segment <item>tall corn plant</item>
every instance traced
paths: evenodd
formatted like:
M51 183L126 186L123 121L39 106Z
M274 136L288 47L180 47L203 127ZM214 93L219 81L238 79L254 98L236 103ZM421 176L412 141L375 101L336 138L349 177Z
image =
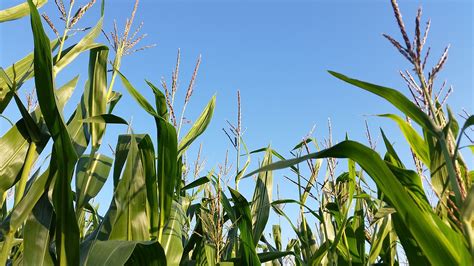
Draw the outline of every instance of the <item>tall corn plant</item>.
M126 124L125 120L110 114L120 98L120 93L108 91L107 77L108 47L93 42L102 28L102 19L81 41L63 50L66 37L51 43L44 32L36 6L30 0L26 8L2 11L2 22L17 18L30 9L35 51L7 70L2 70L2 110L7 106L11 98L15 99L23 118L1 139L10 152L2 157L2 169L5 173L3 194L16 183L14 206L3 221L3 244L0 258L3 264L9 261L40 264L110 264L137 263L178 264L181 257L179 248L181 237L175 233L181 228L179 201L175 192L180 179L178 167L182 155L196 137L203 133L211 118L214 106L214 97L203 114L178 146L175 128L168 123L166 104L162 93L155 89L157 109L148 109L155 119L158 130L158 159L149 135L128 134L119 137L113 170L114 182L114 196L110 208L105 217L100 217L89 201L96 196L104 184L112 168L112 159L98 153L107 123ZM62 108L72 92L77 82L77 77L59 90L55 90L55 79L58 72L83 52L90 50L89 77L81 102L67 123L63 120ZM40 108L30 115L16 94L23 82L34 76ZM51 135L54 142L49 167L44 173L38 174L39 170L28 180L32 167ZM74 17L67 16L65 36L70 28L95 1L81 7ZM142 99L121 74L125 86L137 100ZM71 183L75 172L76 192L71 191ZM91 146L90 156L82 156L90 142ZM53 58L51 46L60 48ZM65 9L61 0L58 6L60 10ZM101 256L104 251L112 255L108 257ZM51 244L55 246L54 251L50 251ZM166 254L167 261L161 254Z
M376 183L378 191L378 214L382 208L394 209L379 223L377 232L372 238L370 252L383 246L386 241L393 242L391 238L393 229L400 240L410 263L418 265L467 265L472 263L472 211L471 207L472 195L470 172L459 154L459 144L465 129L472 125L472 117L468 118L461 130L448 107L446 116L438 95L433 99L432 91L435 77L445 63L447 55L447 49L436 66L430 72L427 80L423 72L426 60L421 57L421 51L426 40L421 34L420 28L421 10L419 10L416 20L415 40L412 44L407 35L396 1L392 0L392 5L405 43L405 47L389 36L385 35L396 48L413 64L415 73L419 79L418 84L408 71L401 76L411 75L406 79L412 91L416 91L423 97L421 104L415 97L413 102L396 90L357 80L335 72L329 71L333 76L381 97L401 111L409 120L418 124L424 133L420 135L405 119L393 114L381 115L392 119L400 126L401 130L412 150L418 169L414 171L406 169L387 137L382 132L387 151L384 160L372 149L359 143L347 140L321 151L305 155L294 159L281 161L259 169L253 173L291 167L309 159L328 158L347 158L357 163ZM423 167L430 171L431 182L438 199L437 206L432 207L427 199L421 177ZM340 241L340 237L349 232L339 229L335 238L329 242L329 246L333 246ZM378 252L382 261L393 263L393 255ZM361 258L351 251L347 257L351 262ZM369 254L367 263L374 263L376 258ZM321 255L324 249L329 249L321 246L316 254ZM340 206L336 205L330 211L340 210ZM337 252L345 253L342 247ZM356 212L360 203L356 202ZM333 215L337 219L341 214ZM311 262L319 264L321 260Z

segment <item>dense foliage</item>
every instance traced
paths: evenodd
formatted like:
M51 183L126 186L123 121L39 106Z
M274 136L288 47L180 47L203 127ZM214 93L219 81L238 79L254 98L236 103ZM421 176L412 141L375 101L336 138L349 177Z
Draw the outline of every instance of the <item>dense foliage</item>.
M474 172L469 170L460 151L464 131L474 123L474 116L468 116L461 127L439 94L433 94L435 77L446 61L447 51L430 71L426 71L426 56L422 54L429 25L422 36L420 28L421 9L418 13L414 41L408 37L396 1L391 1L403 38L402 44L390 36L384 35L410 63L414 70L401 73L414 97L412 101L399 91L358 80L330 71L334 77L378 96L398 109L403 116L392 114L379 115L395 121L411 149L416 169L407 169L386 135L381 131L386 152L380 155L370 147L348 139L335 145L329 140L321 151L316 139L309 137L297 144L291 153L295 158L286 158L270 147L250 152L243 141L239 116L236 126L231 125L229 137L236 150L235 187L227 187L221 177L230 173L226 165L201 177L195 169L194 181L184 178L191 167L185 158L186 151L206 129L212 118L216 99L212 98L187 132L180 138L184 112L192 93L194 80L200 63L199 59L188 89L181 117L177 117L173 107L179 68L179 57L169 90L164 82L158 86L146 81L154 95L154 104L142 96L120 71L121 60L140 39L134 39L136 33L129 34L138 4L137 0L122 37L116 30L110 35L110 45L94 42L102 31L103 17L75 44L64 46L74 25L95 2L91 2L72 13L74 0L66 10L63 1L55 1L66 25L61 36L47 16L42 16L59 38L49 40L37 9L47 1L30 1L0 12L0 23L30 16L35 50L10 67L0 69L0 114L10 104L16 104L22 117L0 139L1 249L0 264L51 265L257 265L261 263L307 265L358 265L379 264L396 265L406 261L414 265L472 265L474 248ZM122 96L114 87L116 78L156 124L156 136L135 133L128 121L113 114ZM76 109L67 120L63 108L78 84L77 77L59 87L55 81L60 72L82 53L89 53L88 78ZM299 194L293 199L273 199L273 172L283 167L295 175L287 179L297 185ZM103 138L108 124L122 124L129 132L118 136L113 158L100 153ZM113 178L113 196L103 217L91 200L98 195L108 178ZM34 79L38 106L25 105L17 93L28 79ZM271 211L287 220L294 232L294 237L283 247L281 227L277 224L269 225ZM252 199L246 199L238 190L239 181L250 176L255 176L255 189ZM258 170L248 171L250 158L264 153ZM284 211L284 205L295 205L300 209L298 218L290 217ZM49 164L35 169L35 162L40 158L47 158ZM347 168L336 167L336 158L347 159ZM7 204L7 193L14 189L14 203ZM428 200L427 189L434 191L436 200ZM248 158L243 166L239 164L242 153ZM270 228L272 240L263 233ZM368 178L374 181L376 188L369 186ZM319 204L308 203L311 197ZM474 151L473 144L464 147ZM111 60L111 48L116 56Z

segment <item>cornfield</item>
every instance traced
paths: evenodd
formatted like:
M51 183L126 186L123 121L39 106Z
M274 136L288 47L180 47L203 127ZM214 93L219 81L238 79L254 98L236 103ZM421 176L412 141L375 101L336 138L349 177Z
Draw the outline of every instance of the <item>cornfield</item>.
M380 155L371 147L349 139L333 145L330 135L320 149L319 141L310 135L295 145L290 159L269 146L261 149L249 150L242 135L240 93L238 93L238 118L225 132L235 150L235 171L231 171L230 160L226 155L223 165L202 175L201 147L194 167L186 155L189 148L211 123L217 97L212 97L186 133L182 131L186 105L190 101L201 60L199 56L186 93L182 110L174 110L180 63L179 51L170 86L163 80L158 84L145 80L155 99L146 99L120 70L123 56L149 48L135 46L144 38L131 30L138 5L137 0L123 32L119 33L117 27L109 34L103 30L104 1L97 3L93 0L81 7L74 7L75 1L54 1L65 26L62 33L46 14L40 15L38 10L47 0L29 1L0 11L0 23L30 18L34 50L13 65L0 69L0 115L9 104L17 106L21 118L0 138L0 240L0 265L342 265L399 265L407 262L412 265L474 265L474 175L460 151L472 156L474 148L466 130L474 124L474 117L467 115L460 124L444 101L448 95L434 91L437 74L442 70L448 55L448 47L433 67L426 66L429 50L425 49L430 23L423 30L420 9L416 18L414 38L409 37L396 0L390 0L402 38L401 42L389 35L383 35L407 61L411 70L399 73L409 88L411 99L400 91L359 80L333 71L329 75L378 96L383 101L399 110L401 114L380 114L397 124L409 148L415 169L406 168L386 133L381 130L385 153ZM113 113L123 94L116 89L116 81L121 82L122 87L149 116L144 118L154 122L157 134L135 133L131 122ZM88 77L74 112L68 116L62 110L78 85L78 76L58 87L57 75L83 53L89 54ZM274 179L279 168L293 175L286 180L298 188L295 198L275 199ZM82 38L71 45L67 40L75 33L74 26L90 8L100 8L102 16L93 28L81 30ZM123 128L126 134L117 135L112 157L104 155L102 141L108 127L113 124ZM113 196L105 213L100 213L94 200L109 178L113 179ZM27 80L34 80L37 106L28 99L26 104L18 93ZM269 218L272 212L287 221L293 231L290 241L282 240L282 227ZM239 182L254 176L255 186L252 198L245 198L239 190ZM298 217L290 217L285 211L285 205L299 208ZM260 156L259 169L249 169L251 159ZM95 41L102 33L108 41L107 45ZM428 199L428 189L437 197L433 202ZM55 34L54 40L47 37L46 28ZM230 187L224 177L229 175L233 177ZM194 179L185 178L194 169ZM7 200L10 192L15 193L12 201Z

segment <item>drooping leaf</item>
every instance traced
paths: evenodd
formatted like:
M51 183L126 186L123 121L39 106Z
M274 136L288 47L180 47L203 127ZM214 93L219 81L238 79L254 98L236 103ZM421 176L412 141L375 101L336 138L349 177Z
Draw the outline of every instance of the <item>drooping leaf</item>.
M0 23L1 23L14 20L21 18L30 14L30 9L27 2L14 6L3 10L0 10ZM46 0L35 0L34 2L37 7L38 8L39 8L44 5L48 1Z
M432 264L440 265L445 264L460 264L469 263L470 256L462 236L456 231L450 228L435 215L432 211L416 203L389 168L374 151L356 142L350 141L344 141L328 149L290 160L277 162L262 168L250 174L257 172L280 169L293 165L311 158L323 158L327 157L344 158L349 158L357 162L373 179L378 187L391 202L399 215L402 221L417 242Z
M8 77L17 84L17 89L21 86L23 82L33 77L33 60L34 54L32 52L9 67L4 70ZM13 96L13 93L9 89L7 84L4 79L0 79L0 115L5 110ZM52 49L58 47L59 42L58 38L50 42Z
M439 131L429 117L422 111L411 101L402 94L396 90L389 88L380 86L362 81L350 78L342 74L333 71L329 71L330 74L348 83L363 89L379 96L390 102L390 103L401 111L426 130L431 132L434 135L438 135Z
M11 81L5 71L0 66L0 75L6 82L13 96L24 122L26 128L30 138L34 142L40 142L42 138L42 133L40 129L37 124L29 113L27 109L24 105L19 97L16 92L15 84Z
M122 124L127 125L128 123L127 121L120 117L112 114L102 114L95 116L86 118L82 120L84 122L94 124L94 123L101 124Z
M147 79L146 82L151 89L152 87L152 90L155 96L155 104L156 110L158 115L167 121L168 121L168 111L166 99L165 95L154 85L149 81Z
M141 106L141 108L147 112L151 115L155 117L158 117L158 115L152 106L146 99L143 95L140 94L138 90L136 90L133 86L128 80L121 72L117 71L118 75L119 75L124 86L137 103Z
M93 247L89 253L84 265L107 265L111 266L120 265L142 265L163 266L167 265L166 258L162 247L155 241L132 241L111 240L107 241L98 241L94 243Z
M187 190L200 186L209 182L210 180L208 176L205 176L201 177L188 184L181 188L181 190Z

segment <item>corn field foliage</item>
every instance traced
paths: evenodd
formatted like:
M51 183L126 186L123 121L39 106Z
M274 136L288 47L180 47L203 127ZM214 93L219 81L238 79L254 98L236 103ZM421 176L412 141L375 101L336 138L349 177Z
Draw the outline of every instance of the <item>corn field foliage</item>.
M229 187L221 180L226 168L211 170L190 180L185 177L190 167L185 152L206 129L213 115L216 99L212 97L187 132L180 132L182 122L173 108L174 94L178 77L179 57L170 89L163 83L146 82L155 99L145 99L120 70L122 56L131 52L135 42L129 33L138 2L122 36L115 30L109 38L110 44L96 43L104 23L102 16L95 26L85 31L77 43L67 44L73 26L89 8L100 8L103 16L105 4L92 1L74 14L74 1L65 9L63 1L55 1L66 25L62 36L46 16L43 21L38 10L47 0L28 1L22 4L0 11L0 22L6 25L17 19L30 19L34 50L14 64L0 69L0 114L9 105L16 105L21 117L0 139L0 240L0 264L17 265L364 265L380 264L395 265L408 262L413 265L473 265L474 245L474 172L469 170L462 153L472 156L474 146L464 137L474 122L474 116L467 116L459 123L439 93L434 93L434 80L447 58L447 49L436 65L427 71L425 45L429 22L424 35L420 29L421 8L416 19L415 38L409 39L396 1L390 1L403 38L400 42L388 35L384 35L409 62L411 71L401 72L413 96L410 100L400 91L362 81L331 71L330 75L378 97L399 110L400 114L380 114L398 125L414 160L415 169L407 168L386 134L381 130L385 152L378 154L373 148L348 139L334 145L328 140L321 150L317 140L310 136L295 146L289 159L270 147L249 151L242 138L240 120L228 135L237 151L237 170L233 175L235 186ZM148 115L147 119L156 127L156 135L135 131L128 121L114 114L114 108L120 104L122 93L128 93ZM56 77L83 52L89 55L87 82L80 86L77 77L64 84L56 84ZM286 178L297 186L299 194L290 199L275 199L273 183L277 169L284 169L294 175ZM118 135L112 158L103 154L102 140L110 124L122 126L127 134ZM104 214L100 214L93 200L109 178L113 178L113 195ZM23 83L33 79L38 106L27 105L19 96ZM62 112L74 89L83 86L82 97L71 115ZM252 198L245 198L238 190L239 181L254 176L255 188ZM270 224L271 213L287 221L294 232L285 232L291 239L283 244L280 224ZM288 217L284 208L292 205L299 209L299 217ZM249 170L250 159L259 156L260 168ZM58 38L50 39L45 32L50 26ZM13 203L7 204L9 191L14 191ZM192 94L193 80L186 96L186 103ZM121 82L123 92L117 91L115 81ZM46 158L41 167L37 167L39 158ZM248 158L239 168L240 158ZM428 193L437 197L429 200Z

